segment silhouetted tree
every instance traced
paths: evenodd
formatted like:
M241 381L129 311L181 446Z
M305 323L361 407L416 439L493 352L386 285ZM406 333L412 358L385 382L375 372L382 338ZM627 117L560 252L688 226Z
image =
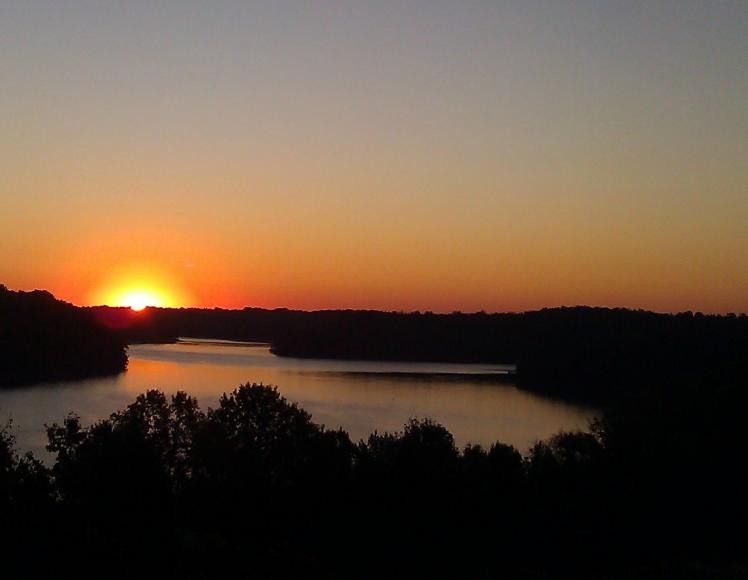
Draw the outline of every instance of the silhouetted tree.
M562 433L534 445L524 458L515 448L498 442L487 449L471 444L459 452L449 431L435 421L411 419L399 433L376 433L354 446L344 431L326 429L272 387L248 383L221 397L216 407L202 412L194 399L181 392L169 398L155 389L137 397L130 406L88 427L73 415L48 428L49 448L56 458L51 471L31 456L17 457L10 429L0 430L0 503L5 569L42 577L73 566L80 577L100 575L103 564L115 578L148 573L189 579L223 576L362 578L494 578L653 578L660 577L737 578L746 570L744 521L746 514L744 455L748 432L748 397L744 388L686 389L662 399L658 395L619 405L585 432ZM53 567L45 569L35 554L43 552Z
M54 526L57 518L54 502L54 488L48 469L30 454L19 457L15 449L15 438L12 433L12 425L9 424L0 429L0 555L4 556L0 562L0 570L10 577L20 573L32 574L36 571L40 572L45 569L32 559L34 553L42 546L48 545L55 536Z

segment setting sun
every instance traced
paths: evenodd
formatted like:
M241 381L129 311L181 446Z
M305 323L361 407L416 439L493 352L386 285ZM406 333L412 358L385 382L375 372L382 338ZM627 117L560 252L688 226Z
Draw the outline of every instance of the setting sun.
M131 264L115 269L91 294L90 301L95 304L102 304L111 306L128 307L135 311L141 311L147 307L176 307L185 306L191 302L190 296L182 289L182 285L164 269L159 268L155 265Z
M119 297L114 300L116 306L128 306L135 311L140 311L149 306L163 306L164 304L162 299L154 293L143 290L135 290L131 291L126 291Z

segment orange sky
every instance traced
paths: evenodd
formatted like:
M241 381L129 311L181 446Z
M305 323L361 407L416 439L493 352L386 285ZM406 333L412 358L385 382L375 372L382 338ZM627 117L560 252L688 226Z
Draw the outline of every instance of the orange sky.
M621 306L667 311L748 312L748 168L745 145L748 132L748 13L737 3L669 2L632 5L578 1L551 3L386 3L252 6L233 3L139 3L96 6L83 2L4 5L0 11L2 90L0 99L0 282L14 289L45 288L76 305L121 301L128 292L151 292L166 305L505 311L578 304Z

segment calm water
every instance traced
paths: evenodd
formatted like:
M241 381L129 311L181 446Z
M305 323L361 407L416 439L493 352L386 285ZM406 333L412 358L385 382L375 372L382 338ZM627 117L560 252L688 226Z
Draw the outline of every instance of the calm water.
M563 429L585 429L596 410L551 400L516 389L506 380L485 379L485 373L503 374L512 367L504 366L348 361L283 358L272 355L266 345L208 341L185 340L175 344L131 346L128 372L115 377L70 382L0 391L0 422L12 417L19 448L43 455L45 442L44 423L61 422L68 412L75 412L88 424L126 406L140 393L150 388L158 388L168 393L183 390L198 398L203 409L215 405L220 395L247 381L276 385L285 397L300 404L317 422L333 428L342 427L356 440L367 437L372 431L398 431L410 417L429 417L442 423L452 432L459 447L469 442L488 445L497 440L513 444L524 451L536 440L546 438Z

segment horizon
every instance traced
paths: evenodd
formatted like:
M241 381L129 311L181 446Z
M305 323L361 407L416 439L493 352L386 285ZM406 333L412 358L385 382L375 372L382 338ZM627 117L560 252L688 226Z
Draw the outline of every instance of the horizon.
M257 4L177 2L98 5L76 0L69 2L6 3L0 9L3 130L0 145L0 278L15 288L43 287L70 303L239 308L344 309L517 312L571 304L678 312L748 312L748 175L744 145L748 127L748 12L739 1L707 5L693 0L632 5L586 1L451 4L447 2L389 3Z
M367 308L293 308L285 306L269 307L250 305L228 307L218 306L175 306L146 304L136 307L130 305L94 304L83 305L64 300L48 290L43 288L25 289L14 289L0 282L0 285L13 292L44 292L52 294L54 298L80 308L108 308L130 310L136 315L150 309L185 310L189 309L200 310L216 310L239 311L248 309L263 310L283 310L308 313L321 312L373 312L391 314L421 314L442 315L446 316L454 314L463 315L485 315L522 314L547 310L570 309L586 309L625 310L635 312L643 312L661 315L677 315L686 314L710 316L748 316L748 312L708 312L697 310L662 311L616 305L565 304L546 306L525 310L506 310L502 311L478 310L466 310L436 311L420 309L410 310L402 310Z

